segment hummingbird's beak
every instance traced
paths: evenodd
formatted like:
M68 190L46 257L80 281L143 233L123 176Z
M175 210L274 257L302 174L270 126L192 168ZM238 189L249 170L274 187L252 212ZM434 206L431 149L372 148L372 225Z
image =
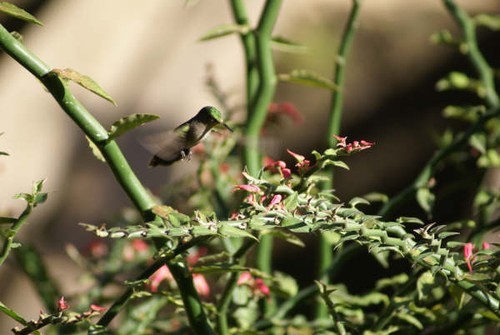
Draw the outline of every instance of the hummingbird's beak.
M231 132L233 132L233 129L226 124L227 123L222 123L223 126Z

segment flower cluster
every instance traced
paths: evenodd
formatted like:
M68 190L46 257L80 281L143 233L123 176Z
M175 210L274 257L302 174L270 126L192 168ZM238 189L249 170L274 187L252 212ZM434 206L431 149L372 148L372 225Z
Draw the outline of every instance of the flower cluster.
M332 136L339 142L335 145L339 148L343 149L344 153L348 153L360 151L371 148L376 143L365 141L366 140L355 141L348 143L347 142L347 137L343 137L335 135Z
M280 194L274 194L270 197L264 194L258 185L252 184L242 184L233 186L233 191L243 190L249 193L244 200L244 202L248 203L254 206L257 205L264 206L268 209L278 206L282 205L283 196ZM232 220L237 218L237 214L231 216Z
M270 294L270 290L268 286L267 286L262 278L255 278L250 272L246 271L247 272L242 272L238 280L237 284L240 285L244 285L250 288L255 295L259 297L268 297Z
M470 273L472 273L473 272L472 265L476 258L476 254L474 253L475 245L469 242L464 245L463 251L464 259L464 260ZM483 250L487 250L491 247L489 243L485 242L482 243L482 248Z

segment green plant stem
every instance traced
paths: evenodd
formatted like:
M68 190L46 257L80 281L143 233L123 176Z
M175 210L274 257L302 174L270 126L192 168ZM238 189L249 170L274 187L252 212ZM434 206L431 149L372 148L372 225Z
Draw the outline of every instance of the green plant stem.
M347 59L358 24L358 19L360 11L361 0L353 0L351 10L342 35L337 55L335 60L334 79L334 84L337 88L332 94L327 136L326 140L329 147L334 147L336 141L333 135L340 135L341 123L343 111L343 104L345 81L345 75ZM325 284L329 284L329 276L327 271L333 258L332 247L330 242L325 234L319 236L319 257L317 273L318 278ZM328 314L327 306L319 299L316 305L316 318L325 318ZM334 168L332 166L331 173L331 178L323 184L326 189L333 189Z
M168 262L197 244L205 238L195 238L186 243L180 245L173 251L162 257L158 259L140 274L135 280L137 281L146 279L153 275L157 270ZM114 319L129 300L134 292L133 288L128 288L112 305L101 318L96 325L107 326Z
M241 35L241 39L243 46L245 56L246 72L246 95L248 116L250 115L250 111L253 111L259 80L259 75L256 64L256 46L255 37L253 30L249 29L249 31ZM250 25L243 0L231 0L230 2L233 15L235 22L240 25L246 26Z
M259 139L261 130L267 114L268 107L272 100L275 91L277 79L274 66L271 47L272 38L271 37L272 30L277 19L282 0L267 0L266 2L258 25L254 32L256 44L257 66L259 78L254 107L248 114L246 133L245 163L250 174L255 175L259 172L260 165Z
M452 143L436 152L433 156L426 164L417 177L409 186L385 203L379 211L378 214L386 218L395 210L413 196L419 188L424 187L432 176L436 168L440 162L453 153L459 150L468 144L470 137L477 132L483 129L486 122L500 115L500 108L497 107L489 110L484 114L472 125L463 133L455 137Z
M455 138L453 142L448 146L437 151L424 167L413 183L391 199L380 209L379 214L386 217L402 204L412 197L419 188L425 186L433 174L436 167L442 160L454 152L465 146L472 135L483 129L484 124L489 120L499 116L500 100L495 88L494 73L480 51L477 42L474 22L465 11L455 4L453 0L442 0L445 6L463 31L467 54L468 59L474 68L486 92L485 100L489 110L464 133Z
M232 293L236 287L240 274L239 272L232 272L226 284L223 292L221 297L218 302L217 307L217 328L219 335L224 335L229 334L228 322L227 321L228 310L231 300ZM244 257L249 250L256 244L255 240L251 239L247 239L244 243L235 253L232 258L233 263L242 265L244 261Z
M274 66L271 47L272 38L271 34L277 19L281 5L282 0L267 0L265 4L257 27L253 32L255 38L256 54L256 62L259 79L255 95L255 99L251 99L249 106L245 136L246 144L244 148L244 156L245 164L250 174L255 176L258 172L260 168L260 158L259 141L260 135L267 113L268 107L271 102L275 92L277 79ZM256 256L256 265L262 272L271 273L272 269L271 263L272 257L273 241L271 236L265 236L261 240L257 249ZM266 313L271 313L273 309L274 300L270 299L266 306ZM236 8L241 15L243 6L241 2L236 1L233 3L240 6ZM247 83L248 86L253 85L255 79L252 77L252 83Z
M497 107L500 105L500 100L495 88L495 84L494 73L489 65L481 53L478 46L476 34L476 29L474 21L471 18L461 7L457 6L453 0L442 0L445 6L462 30L464 35L464 41L466 45L466 54L470 62L474 68L480 80L486 91L485 98L488 108Z
M27 207L23 211L21 214L12 225L7 234L7 236L3 244L2 249L0 252L0 267L4 263L11 251L14 243L14 239L22 225L24 224L31 213L32 209L33 209L33 205L28 203Z
M8 54L29 71L43 83L65 112L100 149L115 177L135 206L139 210L145 221L151 221L156 217L150 212L155 203L136 176L114 140L109 140L107 131L85 108L74 96L69 89L67 83L54 73L51 68L39 59L9 33L4 27L0 24L0 48ZM177 283L184 302L189 302L184 306L190 322L196 322L190 326L195 334L211 334L212 330L204 311L201 301L196 292L190 288L194 288L192 277L179 270L183 262L176 264L170 263L172 273ZM162 246L155 241L157 248ZM196 315L196 319L191 318Z

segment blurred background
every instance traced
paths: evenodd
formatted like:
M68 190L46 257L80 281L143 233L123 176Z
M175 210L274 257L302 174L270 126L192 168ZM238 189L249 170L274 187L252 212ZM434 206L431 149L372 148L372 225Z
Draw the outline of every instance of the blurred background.
M167 168L147 169L150 154L139 143L138 139L148 132L172 128L191 117L203 106L217 104L205 84L208 64L221 88L229 94L232 105L241 105L244 97L244 68L242 50L238 36L231 36L207 42L198 41L209 29L233 21L228 2L217 0L190 1L172 0L126 1L111 0L103 1L24 0L11 2L31 12L44 23L43 28L0 15L0 23L10 30L19 31L30 49L52 68L71 68L92 77L117 101L118 107L74 85L73 90L86 107L107 127L120 118L133 113L158 114L160 119L119 139L119 143L139 177L153 193L158 193L161 186L183 176L196 166L196 161ZM360 23L348 61L342 136L376 142L375 148L349 159L350 172L339 172L335 185L342 200L374 191L392 194L412 180L435 149L435 139L445 126L441 114L442 108L452 101L474 101L464 93L437 93L434 88L437 80L452 70L473 73L464 57L452 48L432 44L429 36L443 28L457 33L456 26L440 1L373 0L363 2ZM93 157L81 132L33 77L5 54L0 53L0 133L0 150L10 153L8 157L0 156L0 215L17 216L25 203L12 198L14 194L31 190L32 181L46 178L45 191L49 192L49 200L36 210L23 230L20 238L35 244L49 264L51 275L59 280L64 292L75 290L76 268L64 254L64 244L71 243L83 248L91 237L77 225L80 221L95 224L110 220L117 212L131 204L116 183L107 167ZM285 0L273 35L283 36L307 46L306 53L292 54L275 51L278 73L297 68L312 70L331 78L339 39L350 8L350 1L312 0ZM275 159L286 159L285 148L307 155L313 149L324 148L330 99L329 91L280 82L274 101L293 103L305 118L302 124L286 123L271 135L275 140L270 153ZM11 260L0 270L0 300L27 318L37 318L40 307L30 286ZM480 30L480 45L490 64L498 68L500 64L498 37L485 30ZM472 14L480 12L500 13L499 0L456 1ZM248 10L254 24L264 1L247 1ZM285 270L294 272L305 270L287 264L278 247L277 262ZM0 314L0 334L6 334L14 325ZM459 217L463 203L471 200L465 197L449 207ZM499 187L498 171L489 171L491 187Z

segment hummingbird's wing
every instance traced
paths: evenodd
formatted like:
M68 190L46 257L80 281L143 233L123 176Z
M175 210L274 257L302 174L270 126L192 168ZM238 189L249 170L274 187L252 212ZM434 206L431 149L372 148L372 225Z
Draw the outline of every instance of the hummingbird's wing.
M179 127L175 129L148 136L141 141L142 145L150 152L155 153L148 166L169 165L179 160L183 157L182 152L185 148L185 136L177 130Z

